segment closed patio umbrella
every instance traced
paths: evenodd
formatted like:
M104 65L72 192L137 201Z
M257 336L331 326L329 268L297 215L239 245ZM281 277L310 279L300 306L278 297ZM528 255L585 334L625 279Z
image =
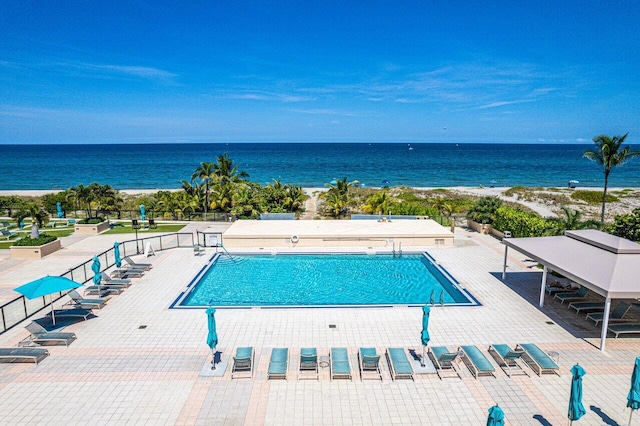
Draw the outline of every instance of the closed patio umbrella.
M141 221L146 220L146 210L144 204L141 204L140 207L140 219Z
M61 206L61 202L57 201L59 202L56 202L57 216L58 218L62 218L64 217L64 213Z
M114 242L114 260L116 267L120 268L122 264L122 260L121 258L119 246L121 244L118 242Z
M570 371L572 375L571 390L569 402L568 416L571 425L574 420L579 419L587 413L582 403L583 392L582 385L582 377L587 373L578 363L572 367Z
M215 312L216 312L215 308L211 307L206 310L206 314L208 319L208 326L207 345L211 348L212 352L212 365L211 369L214 370L215 368L215 349L218 343L218 337L216 329Z
M626 406L631 408L631 411L629 419L629 424L631 424L632 416L634 411L640 408L640 357L636 357L635 364L631 378L631 387L627 397L628 402Z
M83 285L67 278L59 276L46 276L23 285L15 289L15 290L29 299L51 295L51 299L52 319L54 325L55 323L55 316L52 298L52 294L68 290L77 288Z
M424 367L425 365L426 348L430 340L430 336L428 331L430 308L427 304L421 309L423 310L422 323L421 341L423 346L423 352L421 362L421 366Z
M100 288L99 288L101 281L102 277L100 273L101 265L99 258L96 256L93 257L93 262L91 268L94 273L93 279L93 283L98 286L98 293L100 293Z
M504 412L497 404L488 409L488 416L486 426L504 426L505 422L504 421Z

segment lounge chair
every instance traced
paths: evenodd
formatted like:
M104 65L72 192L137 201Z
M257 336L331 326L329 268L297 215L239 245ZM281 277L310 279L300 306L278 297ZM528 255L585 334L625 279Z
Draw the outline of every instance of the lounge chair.
M127 287L131 285L131 280L129 279L117 279L109 277L109 275L104 272L101 273L102 278L102 282L107 285L114 286L122 286Z
M70 290L67 294L72 300L67 303L73 306L86 309L101 309L106 303L108 299L102 298L92 299L88 299L84 298L75 290Z
M488 351L492 355L494 359L507 375L509 377L515 374L523 374L529 376L528 372L523 369L519 362L524 353L524 350L515 351L505 344L494 344L489 347Z
M615 334L615 338L618 338L620 334L635 334L640 333L640 323L631 323L627 324L613 324L607 327L609 331Z
M149 228L152 229L156 229L158 226L155 221L154 219L149 219L148 222Z
M330 355L330 374L331 380L336 379L342 378L351 380L352 376L351 371L347 350L346 348L331 348Z
M2 237L6 238L7 240L17 234L15 232L4 229L0 229L0 233Z
M88 317L92 315L92 311L90 309L78 308L72 308L70 309L64 309L54 310L54 314L56 319L69 318L82 318L86 321ZM47 312L47 316L51 316L51 312Z
M206 249L203 247L197 244L195 245L194 246L194 255L197 256L203 255L206 254Z
M462 355L461 358L463 362L476 379L480 376L493 376L495 379L495 368L477 346L473 345L467 345L458 347L458 351L462 351Z
M556 362L552 360L549 356L536 345L532 343L527 344L519 344L516 346L516 350L524 350L525 352L522 357L523 361L539 376L543 374L548 373L560 375L559 371L559 367Z
M111 276L114 278L125 279L131 278L129 277L136 278L141 277L144 273L144 271L142 270L130 268L121 268L115 270L111 272Z
M150 270L153 266L151 264L147 263L137 263L130 258L129 256L125 256L123 259L129 266L130 268L135 269L146 271Z
M63 343L67 346L76 339L75 333L61 332L50 332L39 324L35 322L32 322L24 327L30 332L29 343L34 343L40 345L46 345L49 343L55 343L53 344Z
M319 379L318 368L318 358L316 348L301 348L300 354L299 367L298 379Z
M118 285L113 286L109 285L91 285L93 286L86 287L84 293L86 295L90 295L94 294L100 296L104 294L115 294L117 295L121 293L125 290L125 287Z
M631 309L632 305L624 302L620 302L615 309L610 312L608 323L612 324L619 323L626 323L636 321L628 318L624 318L627 313ZM590 319L594 321L596 326L603 320L604 314L603 312L598 312L594 313L589 313L586 317L586 319Z
M414 380L413 369L409 361L403 348L387 348L385 355L386 357L389 368L391 378L394 382L397 379L409 379Z
M555 295L555 298L558 299L561 303L568 302L572 302L583 301L587 299L585 297L589 291L587 287L582 286L577 291L568 293L560 293Z
M595 312L603 312L604 308L604 302L571 302L568 307L576 310L576 314L582 313Z
M546 291L548 295L554 295L560 293L565 293L572 292L576 290L576 288L573 288L571 284L569 283L565 283L567 284L562 284L554 286L550 284L546 284L545 287L545 291Z
M8 221L0 221L0 225L5 228L8 229L12 227L12 223L11 225Z
M241 377L248 378L253 378L254 352L253 347L240 347L236 349L236 354L233 358L234 362L233 364L231 377L232 379Z
M286 380L286 376L288 368L288 348L273 348L272 351L268 369L268 379L272 379L277 378Z
M358 354L358 361L360 373L361 381L365 380L366 378L377 379L382 380L382 376L379 363L380 357L377 353L376 349L368 347L366 348L360 348ZM369 377L365 377L365 373Z
M0 362L26 362L30 361L37 364L49 355L49 351L43 348L25 347L20 347L16 348L0 348Z
M461 378L461 377L454 363L460 353L449 351L447 347L441 346L434 346L429 348L429 353L436 368L436 371L440 379L451 377Z

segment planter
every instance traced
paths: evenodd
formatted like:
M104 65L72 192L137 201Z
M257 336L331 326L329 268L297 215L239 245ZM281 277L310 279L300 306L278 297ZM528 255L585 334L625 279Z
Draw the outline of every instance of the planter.
M58 239L41 246L10 246L11 258L23 258L34 259L41 258L61 249L61 241L62 240Z
M81 234L99 234L111 228L108 221L105 221L97 224L75 224L74 227L76 233Z
M493 227L489 224L481 224L470 219L468 219L467 222L467 226L477 232L483 234L491 234L493 230Z

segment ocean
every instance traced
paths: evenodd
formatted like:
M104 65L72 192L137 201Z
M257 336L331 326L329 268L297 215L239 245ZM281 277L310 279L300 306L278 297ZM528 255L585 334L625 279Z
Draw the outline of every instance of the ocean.
M179 188L183 179L188 180L201 161L215 162L218 154L228 153L236 165L250 175L250 180L264 185L276 179L305 187L322 187L333 179L347 177L349 181L356 179L367 186L381 186L387 182L389 186L443 187L454 186L566 186L569 180L579 180L579 186L601 187L605 179L600 166L582 157L582 152L594 145L500 144L329 143L218 143L212 144L48 145L1 145L2 159L0 163L0 190L57 190L94 182L111 185L118 189L165 189ZM640 158L612 170L609 186L614 187L640 187Z

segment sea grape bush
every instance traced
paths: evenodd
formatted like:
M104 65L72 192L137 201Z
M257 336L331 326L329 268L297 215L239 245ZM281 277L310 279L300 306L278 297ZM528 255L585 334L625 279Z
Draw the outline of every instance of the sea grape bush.
M532 213L526 212L505 206L497 208L494 214L494 218L493 227L503 232L507 230L511 232L512 237L530 237L541 236L544 232L548 225L545 219L539 217Z
M613 225L611 225L611 233L620 237L628 239L636 242L640 242L640 208L636 208L630 213L616 216Z

